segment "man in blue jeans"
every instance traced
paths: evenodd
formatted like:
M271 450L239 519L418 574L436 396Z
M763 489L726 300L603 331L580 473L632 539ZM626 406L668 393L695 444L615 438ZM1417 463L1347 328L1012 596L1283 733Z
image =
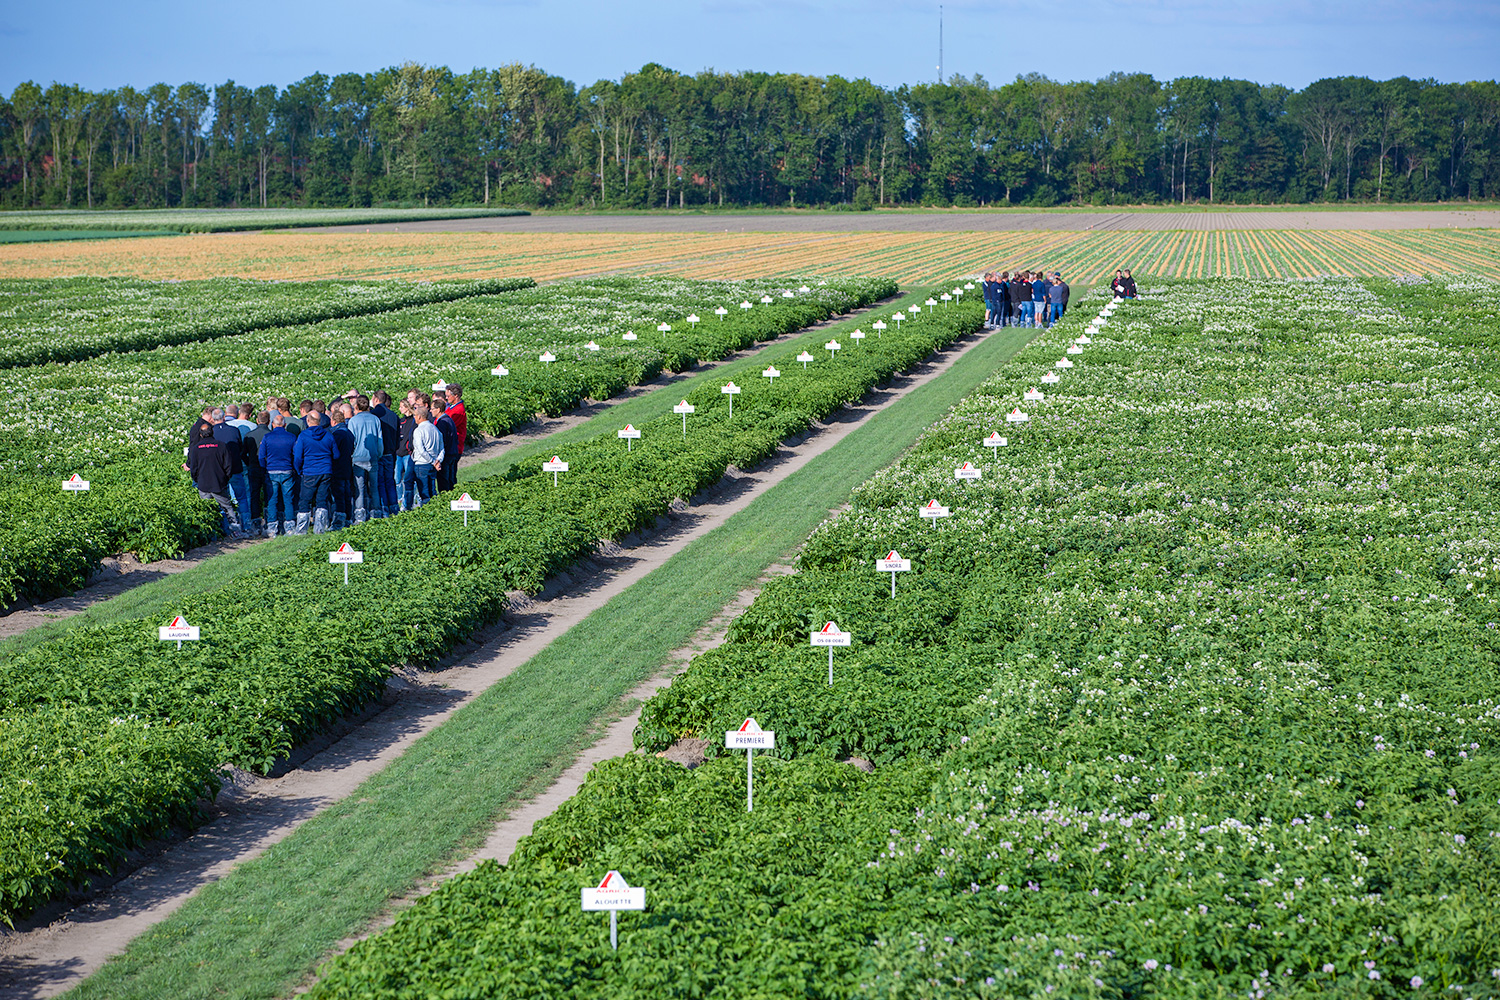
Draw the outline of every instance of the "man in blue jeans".
M330 483L339 452L336 442L320 414L312 410L305 415L306 429L297 436L294 452L294 464L299 477L299 508L296 521L295 534L306 534L310 520L315 534L321 534L328 530L330 523L329 511Z
M432 422L430 410L424 406L418 408L415 413L416 425L413 431L411 444L412 458L417 495L416 506L422 506L436 494L438 486L437 474L441 470L445 452L442 434Z
M227 489L244 525L250 522L249 482L244 468L243 455L243 435L239 427L229 422L225 409L215 408L212 413L212 437L223 445L231 459L232 469ZM233 416L238 419L237 410Z
M1042 273L1033 271L1033 279L1031 283L1033 305L1036 321L1036 325L1044 328L1048 326L1048 283Z
M261 442L259 453L261 467L265 472L267 490L266 521L266 537L276 537L278 530L288 535L293 532L295 519L294 501L295 497L294 456L296 436L286 429L286 415L278 411L271 416L271 427Z
M399 430L400 419L397 413L390 409L390 396L383 390L378 390L372 398L371 412L381 421L383 442L382 454L377 471L377 485L384 516L393 516L399 511L396 482L396 469L400 435Z

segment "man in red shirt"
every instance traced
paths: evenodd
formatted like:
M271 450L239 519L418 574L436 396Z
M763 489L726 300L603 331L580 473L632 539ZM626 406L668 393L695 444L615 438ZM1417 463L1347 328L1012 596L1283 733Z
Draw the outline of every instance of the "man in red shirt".
M463 392L462 386L449 383L446 388L446 393L449 403L446 413L456 425L458 456L450 456L452 462L447 465L449 473L449 481L454 482L459 461L464 451L467 435L467 422L466 411L462 400Z

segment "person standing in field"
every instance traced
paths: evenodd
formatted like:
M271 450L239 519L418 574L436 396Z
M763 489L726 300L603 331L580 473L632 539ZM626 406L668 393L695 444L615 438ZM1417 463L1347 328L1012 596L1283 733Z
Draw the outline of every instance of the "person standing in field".
M1030 284L1025 273L1021 271L1016 271L1010 284L1010 295L1013 306L1013 315L1014 325L1028 327L1033 325L1033 312Z
M415 407L407 399L400 402L400 412L399 435L395 460L395 473L398 509L401 513L414 508L415 476L412 455L412 436L416 426Z
M354 517L355 485L354 480L357 470L352 459L357 440L347 425L352 411L348 404L335 402L329 409L330 432L339 450L339 454L334 463L334 469L330 483L330 491L333 508L333 526L336 531L351 523Z
M384 452L384 435L380 418L372 412L370 398L360 394L353 402L354 413L347 426L352 436L352 470L354 495L353 522L358 524L375 517L384 517L384 512L379 500L378 483L379 465ZM350 403L343 403L346 409Z
M268 490L266 536L275 538L279 531L290 534L294 531L296 506L295 502L294 453L297 437L287 429L287 415L278 409L270 418L270 429L261 441L259 453L260 463L265 472Z
M1067 287L1062 281L1060 276L1055 271L1047 290L1048 300L1051 322L1055 325L1062 317L1065 311Z
M981 284L986 309L985 328L992 328L997 324L998 309L996 303L996 281L994 272L984 272Z
M1044 328L1048 327L1047 294L1047 283L1041 271L1032 272L1031 286L1033 305L1035 316L1035 325Z
M416 494L416 507L423 506L435 496L437 491L437 473L441 468L444 455L443 435L432 422L431 412L426 406L419 406L414 413L415 425L411 440L411 456Z
M231 478L232 460L229 447L215 436L215 425L209 424L198 428L198 438L189 451L189 468L201 499L214 501L221 510L223 528L228 535L237 538L244 537L243 526L238 512L228 494L228 486Z
M229 483L230 494L243 519L247 519L249 515L249 495L248 482L243 463L243 437L238 427L228 423L226 411L216 408L212 412L212 436L223 444L231 460L231 472Z
M395 473L400 437L400 416L390 409L390 395L384 390L378 390L372 398L371 412L381 421L382 441L382 453L377 472L377 489L380 507L386 517L394 516L399 510L396 492L396 478Z
M1135 299L1138 294L1137 288L1129 268L1123 270L1121 282L1123 291L1122 292L1123 297L1129 299Z
M259 456L260 446L270 428L270 413L262 410L255 418L250 430L244 435L242 451L243 461L249 484L251 526L257 528L264 526L266 477Z
M457 427L447 413L447 402L440 396L435 396L431 402L432 422L442 437L444 454L441 465L437 470L438 490L443 491L451 490L456 482L451 470L451 460L457 451Z
M306 535L310 521L315 534L321 534L328 530L330 482L338 454L336 442L309 404L309 411L304 417L307 427L297 438L294 450L294 465L299 477L299 504L295 529L295 534Z
M461 385L449 383L446 392L448 401L447 416L454 422L456 435L456 453L449 456L449 460L445 461L450 489L456 484L456 475L459 462L463 456L467 440L467 415L463 400L463 389Z

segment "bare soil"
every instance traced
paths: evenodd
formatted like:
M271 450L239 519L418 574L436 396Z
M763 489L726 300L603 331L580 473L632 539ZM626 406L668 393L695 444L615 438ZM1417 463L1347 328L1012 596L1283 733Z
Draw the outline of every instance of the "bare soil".
M384 701L301 749L294 759L265 779L241 772L213 805L213 818L190 836L142 855L136 868L93 890L10 931L0 927L0 999L23 1000L54 996L70 988L184 903L195 891L288 836L298 825L354 790L419 738L696 538L714 530L772 486L831 448L877 411L938 376L985 336L977 333L941 351L783 447L769 461L749 472L735 470L688 505L670 513L657 529L606 548L597 557L554 579L536 600L517 599L501 623L453 651L448 662L432 672L393 674ZM580 759L531 806L516 806L505 815L473 858L508 857L517 840L575 790L595 760L629 751L633 723L627 716L603 728L602 743ZM684 661L679 659L654 680L663 683ZM655 689L643 687L632 695L638 701Z

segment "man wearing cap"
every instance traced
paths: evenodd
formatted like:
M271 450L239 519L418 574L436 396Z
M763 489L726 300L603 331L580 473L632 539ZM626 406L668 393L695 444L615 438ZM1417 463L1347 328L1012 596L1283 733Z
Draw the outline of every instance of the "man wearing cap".
M1063 281L1058 272L1053 272L1048 292L1049 305L1051 316L1051 321L1054 325L1064 316L1069 288Z

